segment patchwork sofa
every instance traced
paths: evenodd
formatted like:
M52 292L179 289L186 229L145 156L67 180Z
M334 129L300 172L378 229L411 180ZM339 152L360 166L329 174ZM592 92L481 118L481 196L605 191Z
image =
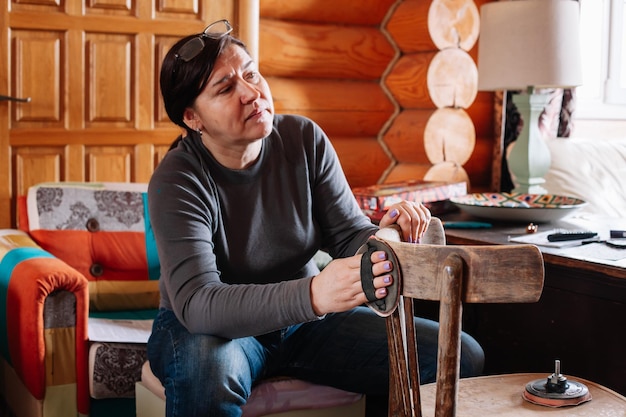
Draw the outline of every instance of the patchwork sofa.
M56 416L89 415L93 399L134 398L134 383L140 378L142 366L146 359L145 344L129 343L95 343L89 339L89 317L124 319L150 320L156 315L159 299L158 285L159 265L146 211L146 184L49 183L31 187L26 195L18 198L19 230L0 231L0 270L3 295L0 302L6 306L5 327L1 334L2 353L3 395L17 416Z
M147 212L147 184L117 183L46 183L31 187L26 195L18 198L18 230L0 230L0 391L17 417L62 417L113 414L96 409L109 400L127 399L131 409L115 410L117 416L134 415L136 382L141 380L142 368L146 361L146 340L131 342L90 339L90 320L106 318L113 324L131 322L150 324L157 311L159 300L159 262ZM310 396L308 403L298 402L298 407L320 406L313 390L321 387L328 396L328 388L307 384L287 384L277 381L263 386L267 393L280 391L283 398ZM337 404L351 404L357 415L364 415L365 396L332 389L329 398L337 398ZM277 404L258 404L250 409L265 410L261 415L285 410ZM253 396L260 402L276 400L260 393Z

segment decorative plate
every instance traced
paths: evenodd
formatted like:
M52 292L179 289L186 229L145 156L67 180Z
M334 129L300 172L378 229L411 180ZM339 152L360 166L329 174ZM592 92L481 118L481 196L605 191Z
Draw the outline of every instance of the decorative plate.
M498 193L474 193L449 199L462 210L477 217L495 220L541 223L557 220L584 206L586 202L580 199L572 197L548 194Z

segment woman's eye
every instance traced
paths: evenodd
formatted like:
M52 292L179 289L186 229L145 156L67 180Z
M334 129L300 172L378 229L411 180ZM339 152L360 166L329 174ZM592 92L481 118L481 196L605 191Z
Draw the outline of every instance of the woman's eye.
M218 94L224 94L229 92L230 90L231 92L232 86L226 86L226 87L220 90L219 90Z

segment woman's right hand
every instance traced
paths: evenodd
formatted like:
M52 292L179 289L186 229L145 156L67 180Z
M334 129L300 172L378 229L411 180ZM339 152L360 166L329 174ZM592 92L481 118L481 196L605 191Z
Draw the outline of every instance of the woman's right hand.
M362 254L351 257L333 260L316 276L312 280L310 289L312 306L316 314L321 316L330 313L347 311L368 301L361 284L361 276L360 271ZM384 251L376 251L371 254L372 269L376 291L376 296L380 299L387 295L387 288L392 282L393 278L389 273L394 267Z

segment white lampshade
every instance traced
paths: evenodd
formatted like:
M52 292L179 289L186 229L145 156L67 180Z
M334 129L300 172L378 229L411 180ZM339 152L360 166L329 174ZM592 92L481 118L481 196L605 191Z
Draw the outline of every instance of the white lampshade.
M490 91L497 90L519 90L531 87L572 87L582 84L582 77L579 36L579 2L572 0L507 0L484 4L481 8L481 24L478 55L478 89Z

